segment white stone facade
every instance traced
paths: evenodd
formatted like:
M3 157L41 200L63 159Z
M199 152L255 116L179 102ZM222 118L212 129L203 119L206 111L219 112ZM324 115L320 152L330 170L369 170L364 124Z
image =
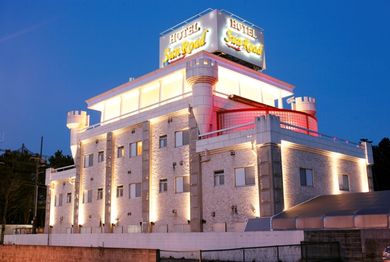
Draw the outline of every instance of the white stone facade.
M102 112L102 123L75 129L71 124L72 139L71 144L75 159L80 159L75 168L63 171L48 170L47 175L49 209L47 214L50 233L114 233L216 231L243 232L248 218L272 215L319 195L369 191L372 183L369 170L371 150L368 143L356 144L323 137L315 130L308 130L294 122L294 114L302 119L316 120L315 116L297 111L285 110L271 101L280 101L293 94L293 86L230 61L205 52L202 52L120 86L88 100L88 108ZM186 77L186 63L202 66L194 78L194 72ZM192 211L200 209L201 221L191 221ZM251 111L250 122L240 123L240 115ZM236 82L228 82L232 75L225 75L230 71L239 77ZM227 118L222 117L227 110L236 116ZM206 66L218 67L218 71L208 72ZM280 118L267 114L270 109L278 113ZM348 188L342 187L343 179L348 176ZM302 183L302 169L309 171ZM284 116L291 114L291 122L286 123ZM74 225L73 214L77 214L78 225ZM261 95L256 94L256 85L261 89ZM78 196L78 208L74 202L74 196ZM62 205L57 204L61 194L63 199ZM68 193L72 198L70 203L66 203ZM203 89L192 93L194 87ZM138 101L134 106L127 101ZM226 89L221 83L230 83ZM190 123L195 118L195 127ZM110 198L105 200L107 191ZM251 92L255 92L251 100Z

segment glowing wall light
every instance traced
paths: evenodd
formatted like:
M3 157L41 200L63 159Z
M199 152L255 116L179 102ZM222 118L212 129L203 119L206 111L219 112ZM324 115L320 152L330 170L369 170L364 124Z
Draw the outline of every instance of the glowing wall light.
M360 184L362 193L363 192L369 192L368 178L366 162L366 159L359 159L360 178Z
M339 186L339 170L340 154L333 152L332 151L330 155L331 167L331 180L332 190L332 194L338 194L340 193Z
M288 163L291 161L290 158L290 149L291 143L287 141L282 140L281 143L281 153L282 171L283 177L282 175L283 184L283 188L284 206L284 210L285 210L291 207L291 201L290 197L289 197L291 193L290 190L291 186L289 180L287 179L291 174L288 173L288 169L284 163Z
M55 185L56 185L55 182L51 182L50 187L50 197L51 195L50 204L50 211L49 226L53 226L55 222L55 208L54 204L55 198L55 192L56 194Z

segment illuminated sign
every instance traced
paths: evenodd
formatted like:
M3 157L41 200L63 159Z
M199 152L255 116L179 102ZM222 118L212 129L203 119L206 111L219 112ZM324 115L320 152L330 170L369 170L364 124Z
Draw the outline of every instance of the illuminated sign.
M247 64L252 65L261 69L265 69L263 31L259 28L237 18L233 15L229 13L216 10L212 10L200 15L195 19L188 23L187 21L182 23L183 25L170 29L160 37L160 67L166 66L179 60L204 50L213 53L223 54L243 61Z
M164 51L164 56L163 63L164 65L169 64L185 57L190 54L195 50L205 46L206 42L206 34L210 31L207 29L205 29L199 38L198 38L193 41L188 41L186 40L182 42L181 43L178 47L173 48L167 47ZM172 39L174 40L178 38L175 35Z

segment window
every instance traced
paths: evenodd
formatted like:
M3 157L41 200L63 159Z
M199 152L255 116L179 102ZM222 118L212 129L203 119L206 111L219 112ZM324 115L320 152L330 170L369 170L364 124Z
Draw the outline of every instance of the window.
M189 176L180 176L175 178L175 193L178 193L189 192Z
M189 143L189 130L182 130L184 131L179 131L175 132L175 147L179 147L190 144Z
M103 199L103 188L98 188L97 195L97 200L99 200Z
M72 201L72 193L67 193L66 203L71 203Z
M62 206L63 202L63 194L61 194L63 193L59 194L59 201L58 206Z
M56 208L57 204L57 195L55 195L54 198L54 205Z
M93 154L86 154L88 155L84 155L84 168L90 167L93 166Z
M255 185L255 169L252 165L251 167L240 168L236 168L234 169L235 175L235 185L236 187L245 186Z
M141 197L141 183L134 183L129 185L129 198L131 199L139 197Z
M120 158L124 156L124 146L119 146L117 149L117 158Z
M92 202L92 190L88 190L87 193L87 202L90 203Z
M313 186L313 170L311 169L304 168L300 168L300 182L301 186Z
M123 195L123 185L119 185L121 186L117 186L117 192L116 190L117 195L116 193L117 198L124 196Z
M217 170L219 171L214 171L214 185L215 187L218 186L224 185L224 170Z
M137 141L139 142L131 143L130 144L130 157L134 157L142 154L142 141Z
M339 189L343 191L349 191L349 179L348 175L342 175L340 178L341 181L340 182Z
M98 151L98 163L100 163L104 161L104 151L100 151L99 153Z
M167 192L168 182L167 184L167 179L160 179L159 184L159 191L160 193L165 192Z
M163 148L167 147L167 135L163 135L159 137L159 148Z

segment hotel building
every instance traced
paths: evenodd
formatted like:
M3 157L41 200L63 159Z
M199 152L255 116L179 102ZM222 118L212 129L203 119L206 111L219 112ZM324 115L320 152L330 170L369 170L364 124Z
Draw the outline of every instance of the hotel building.
M100 123L90 125L87 111L70 111L67 116L67 126L70 130L70 147L76 164L71 167L47 170L46 181L48 185L46 219L50 233L99 233L244 231L248 219L259 217L268 218L316 196L372 191L371 167L373 163L371 145L367 142L354 143L321 134L318 130L314 97L294 97L294 86L263 73L265 62L263 30L225 11L208 10L160 34L160 68L87 100L87 109L100 111Z

